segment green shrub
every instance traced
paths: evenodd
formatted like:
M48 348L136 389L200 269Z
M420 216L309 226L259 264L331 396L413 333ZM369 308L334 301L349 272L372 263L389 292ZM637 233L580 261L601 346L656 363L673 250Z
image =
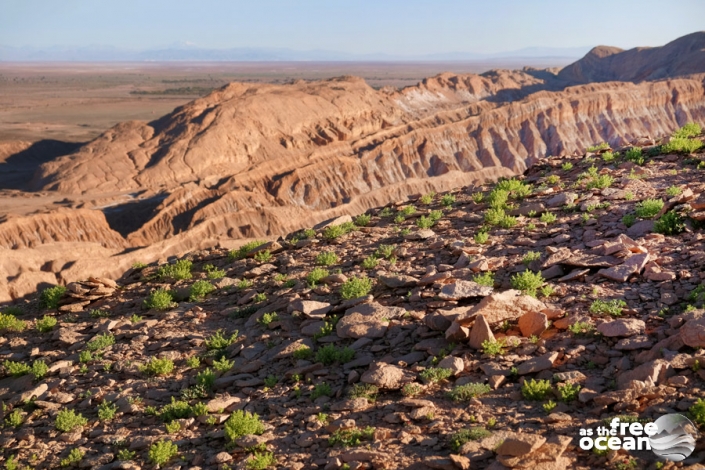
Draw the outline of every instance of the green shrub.
M435 221L429 217L424 216L420 216L416 221L416 225L421 229L428 229L435 225Z
M70 432L87 425L88 421L79 413L75 413L74 410L63 410L58 412L55 422L55 428L61 432Z
M118 409L117 405L111 403L106 400L101 403L98 407L98 417L100 421L109 421L114 419Z
M352 277L342 284L340 293L342 298L346 300L352 299L368 295L374 285L372 279L365 277L357 278L359 277Z
M56 318L45 315L41 320L37 320L36 326L37 330L43 333L49 332L53 330L54 326L56 326L57 322Z
M17 428L21 426L23 422L23 413L19 409L15 409L10 413L9 413L5 419L5 425L15 428Z
M635 211L637 216L644 219L649 219L654 217L664 206L664 202L660 199L646 199L636 205Z
M673 211L669 211L656 221L654 227L654 232L666 235L677 235L685 230L685 226L683 218L677 213Z
M441 204L444 206L449 207L456 202L456 199L454 195L450 194L445 194L441 199Z
M70 452L68 456L60 461L60 467L67 467L80 462L84 456L84 452L77 448L73 448Z
M246 435L261 435L265 430L264 424L260 420L259 415L241 410L235 410L225 423L224 429L226 438L232 442Z
M316 354L315 360L324 364L325 365L330 365L336 362L343 363L350 362L354 357L356 351L351 348L346 347L339 350L334 344L327 344L319 349Z
M271 313L264 313L262 317L257 322L264 326L268 326L270 323L275 322L279 320L278 314L275 312Z
M209 337L205 339L204 343L205 347L209 350L219 350L224 349L235 342L238 337L240 331L236 330L228 337L224 336L224 330L220 329L213 334Z
M495 356L504 354L506 345L506 339L502 338L498 340L484 340L481 345L483 349L483 353L493 357Z
M196 301L201 300L208 294L212 292L216 289L210 282L203 280L197 280L190 288L190 301Z
M177 280L190 279L192 276L191 272L192 262L188 260L177 260L175 263L163 266L157 271L157 277L162 280L170 279L173 280Z
M376 256L381 258L390 259L393 255L393 253L396 247L394 245L390 245L380 244L375 253Z
M210 279L219 279L225 277L226 273L226 270L217 268L211 264L207 264L203 266L203 270L207 273L207 277Z
M676 152L689 154L697 151L703 146L703 142L699 140L695 139L681 138L673 138L667 143L662 146L662 153L672 153Z
M355 229L355 225L351 222L346 222L339 225L335 225L329 226L324 229L323 234L324 238L331 240L338 238L349 233Z
M466 429L462 429L451 436L450 443L451 447L454 452L458 452L464 444L470 441L478 441L490 436L493 433L483 428L477 427Z
M484 286L493 287L494 285L494 276L492 272L487 271L486 273L480 274L475 275L472 279L476 283Z
M435 194L436 193L432 192L425 195L424 195L420 198L420 202L425 205L429 205L432 203L434 196L435 198Z
M153 357L144 365L139 367L140 372L144 373L150 376L161 376L170 374L174 368L174 364L172 360L167 358L160 359Z
M448 368L431 367L420 372L420 376L423 381L429 383L437 383L443 380L447 379L453 375L453 370Z
M636 221L636 216L633 214L628 214L624 216L623 216L621 220L624 225L628 228L632 226Z
M117 454L117 459L120 461L130 461L134 459L136 455L136 451L131 451L128 449L121 449Z
M267 243L266 241L254 240L243 245L236 250L231 250L228 255L231 261L235 260L242 259L251 251Z
M313 351L307 346L303 345L299 347L293 352L293 355L294 359L299 360L306 360L310 359L313 355Z
M546 182L551 185L555 185L559 183L560 181L560 176L556 175L550 175L546 178Z
M266 263L270 261L273 257L273 256L270 251L271 250L264 250L258 252L254 254L253 258L257 261L262 263Z
M276 465L277 461L272 452L254 452L250 458L246 462L246 470L264 470L271 467Z
M325 383L321 383L316 385L315 385L314 389L311 394L311 399L314 400L322 396L326 396L330 397L332 394L332 390L329 384Z
M26 322L18 319L12 314L6 314L0 313L0 331L11 331L20 332L26 328Z
M669 187L666 191L666 195L669 197L674 197L680 195L682 191L680 187L674 185Z
M307 275L306 280L311 287L315 286L320 280L330 275L329 271L323 268L316 267Z
M8 360L3 361L3 366L6 370L6 373L16 377L28 374L31 372L31 367L28 365L21 362L12 361Z
M550 414L557 405L553 400L549 400L548 402L543 404L542 407L547 414Z
M705 399L699 398L689 409L690 416L695 423L701 426L705 426Z
M588 181L587 185L587 189L591 189L595 188L602 189L609 188L613 184L614 180L611 175L606 174L604 175L600 175Z
M329 445L334 446L339 444L345 447L351 447L360 445L363 440L372 440L374 435L374 428L368 426L363 429L356 428L340 429L336 430L329 438Z
M571 325L568 328L569 331L576 336L589 336L593 335L595 331L595 327L591 323L587 322L576 322Z
M471 195L473 201L478 204L482 203L484 199L484 194L481 192L476 192Z
M557 220L557 218L553 213L549 212L545 212L541 215L540 219L542 223L543 222L547 224L551 224Z
M638 147L634 147L626 151L625 157L627 161L633 162L639 165L644 165L646 157L643 154L642 149Z
M331 251L326 251L328 252L323 252L318 254L315 259L315 264L322 266L329 266L334 264L339 261L337 254Z
M474 237L474 241L479 244L486 244L489 239L489 235L488 233L484 231L479 231L481 232L476 233Z
M499 222L499 226L503 228L508 229L513 227L517 225L518 222L516 217L515 217L509 215L505 215Z
M605 301L597 298L591 305L589 310L591 313L602 314L608 314L614 316L620 316L623 308L627 307L626 301L619 299L614 299L607 301Z
M379 391L378 387L374 385L362 383L354 384L348 394L350 398L364 398L368 400L368 402L373 403L375 402Z
M148 453L150 462L156 465L165 465L178 454L178 449L177 445L170 441L166 441L162 440L151 445Z
M506 215L503 209L499 208L491 208L484 212L484 222L492 226L499 225L501 221L505 218Z
M111 333L105 332L105 333L97 335L90 341L86 345L86 350L93 352L102 350L107 348L115 344L115 336Z
M509 198L509 191L504 190L496 188L489 193L488 198L488 203L490 208L495 209L499 209L503 210L506 206L506 204Z
M43 290L40 295L40 303L42 307L49 309L54 309L58 308L59 301L65 293L67 289L63 286L57 286L49 288Z
M190 417L192 413L191 407L187 401L181 400L177 400L173 396L169 404L163 406L159 413L160 419L165 422L170 422L177 419L184 419Z
M614 153L610 151L609 151L602 154L602 159L605 163L609 163L613 162L616 158Z
M567 172L573 169L573 165L571 162L567 162L563 164L562 163L561 169L566 172Z
M232 368L234 364L234 361L229 360L224 356L218 360L214 360L213 362L213 366L217 371L222 372L226 372Z
M364 227L368 225L371 221L371 216L367 214L361 214L354 219L354 224L357 226Z
M367 257L362 261L361 266L363 269L367 269L367 270L376 268L377 267L379 260L373 255Z
M536 297L537 289L543 285L544 280L540 272L536 273L527 270L521 273L518 273L511 277L510 281L512 288L519 290L524 294Z
M89 351L81 351L79 354L79 362L83 364L91 361L94 359L92 353Z
M468 401L477 396L482 395L491 391L491 387L489 385L480 383L468 383L468 384L456 386L449 393L450 398L454 401Z
M522 394L526 400L531 400L538 401L543 400L551 392L551 388L550 381L546 380L541 380L537 381L533 379L525 380L522 386Z
M577 399L581 387L577 384L566 383L566 384L557 386L558 392L560 396L561 400L567 403L573 401Z
M526 265L530 264L531 262L539 260L541 256L540 252L532 251L528 251L530 252L526 253L522 260L522 263Z
M610 148L609 144L606 142L602 142L602 143L589 147L585 150L588 152L596 152L600 150L605 150Z
M36 380L40 380L45 377L47 373L49 368L43 360L35 360L32 365L31 372L35 379Z
M149 309L163 310L167 310L176 306L176 304L173 300L171 293L165 289L161 288L151 292L148 296L143 303L144 308Z
M686 138L698 136L702 131L701 127L699 124L692 122L686 124L678 130L673 133L671 137L678 138Z

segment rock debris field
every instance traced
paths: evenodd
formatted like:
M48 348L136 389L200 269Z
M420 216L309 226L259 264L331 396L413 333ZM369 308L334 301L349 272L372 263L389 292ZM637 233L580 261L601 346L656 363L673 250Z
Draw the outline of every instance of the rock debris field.
M684 413L698 426L705 426L705 349L705 167L699 126L689 125L661 142L640 139L634 146L616 149L601 145L581 156L547 157L516 178L439 194L410 195L408 200L336 220L323 227L294 233L276 241L252 241L238 250L210 249L151 265L138 264L117 281L95 277L42 291L22 303L3 308L0 320L0 457L5 469L89 468L94 469L479 469L704 468L705 446L701 438L690 458L678 463L661 460L651 451L585 451L578 446L580 428L595 428L614 419L652 421L666 413Z

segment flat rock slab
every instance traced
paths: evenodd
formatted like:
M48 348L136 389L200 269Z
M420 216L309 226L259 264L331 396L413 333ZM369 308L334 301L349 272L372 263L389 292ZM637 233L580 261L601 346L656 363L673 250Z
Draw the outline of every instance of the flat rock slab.
M517 366L517 371L518 375L524 375L538 372L552 368L555 361L559 356L558 352L552 351L554 352L549 352L539 357L533 358L522 363Z
M339 320L336 326L336 331L339 338L379 338L383 337L387 329L390 320L404 315L405 310L398 307L387 307L375 302L359 304L358 305L346 311L344 316Z
M649 233L653 232L655 223L653 220L644 220L636 223L627 229L627 235L633 238L641 238Z
M689 320L680 328L679 333L680 337L685 345L696 348L705 347L705 317Z
M435 231L428 229L422 229L415 232L405 235L404 238L408 240L424 240L432 237L436 235Z
M612 267L608 269L603 269L598 272L601 276L616 282L626 282L631 275L640 273L650 258L648 253L634 255L630 257L620 265Z
M419 281L415 278L411 276L400 274L396 275L387 275L379 276L379 281L386 286L390 288L412 287L417 285Z
M290 313L297 311L301 312L308 318L315 318L319 319L324 318L327 313L329 313L332 307L329 303L309 300L295 299L288 305L287 310Z
M546 314L535 311L530 311L521 316L518 321L518 325L521 332L524 337L539 336L548 328L548 318Z
M444 285L439 294L439 298L446 300L458 300L475 297L483 297L489 295L493 292L493 288L488 286L484 286L472 281L457 280L456 282Z
M401 387L405 375L403 370L397 366L385 364L379 364L363 373L360 380L364 383L375 385L380 388L391 389L397 389Z
M528 312L535 311L542 311L547 307L544 303L530 296L521 294L521 291L511 289L509 290L492 294L485 297L475 306L456 320L462 326L466 326L474 322L477 315L482 314L490 325L502 322L506 320L512 321L517 319Z
M607 337L628 337L642 334L645 330L645 322L641 320L632 318L625 318L603 323L597 326L597 331Z

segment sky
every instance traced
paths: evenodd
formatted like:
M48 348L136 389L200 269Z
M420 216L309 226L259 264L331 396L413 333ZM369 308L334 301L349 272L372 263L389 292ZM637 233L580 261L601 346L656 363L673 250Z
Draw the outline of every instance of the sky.
M705 0L695 0L418 0L123 0L0 0L0 45L16 47L83 46L106 46L142 50L186 43L203 48L287 48L297 50L321 49L356 54L384 54L411 55L456 52L494 53L532 47L583 47L603 44L625 48L662 45L685 34L705 29Z

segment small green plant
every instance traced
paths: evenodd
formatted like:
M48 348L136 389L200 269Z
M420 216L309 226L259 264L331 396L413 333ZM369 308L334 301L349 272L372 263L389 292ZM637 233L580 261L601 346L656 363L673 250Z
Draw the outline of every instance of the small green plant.
M630 227L636 222L636 216L633 214L628 214L624 216L623 216L621 220L624 225L629 228Z
M133 323L134 324L139 322L142 321L143 317L136 314L133 314L130 318L131 323Z
M35 360L32 365L31 372L35 379L36 380L41 380L47 373L49 368L43 360Z
M165 465L178 454L178 449L177 445L170 441L166 440L162 440L151 445L148 452L150 462L156 465Z
M602 143L589 147L585 150L588 152L596 152L601 150L605 150L610 148L609 144L606 142L602 142Z
M117 405L111 403L106 400L101 403L98 407L98 417L100 421L109 421L113 419L118 409Z
M63 410L58 412L55 422L55 428L61 432L70 432L87 425L88 421L79 413L77 413L73 410Z
M315 263L320 266L329 266L334 264L339 261L337 254L331 251L327 251L318 254L315 259Z
M402 388L401 392L403 396L410 397L414 397L418 395L423 391L422 387L418 384L414 383L408 383L410 384L405 384Z
M354 224L357 226L362 227L366 227L371 221L371 216L367 214L361 214L354 219Z
M355 350L347 347L340 349L332 344L327 344L319 349L316 354L315 360L324 364L325 365L330 365L336 362L343 364L349 362L354 358Z
M367 270L376 268L377 267L379 260L373 255L367 257L362 261L361 266L363 269L367 269Z
M521 390L522 394L525 399L530 400L539 401L544 399L550 393L551 389L550 381L546 380L539 380L531 379L529 380L525 380Z
M10 427L17 428L21 426L23 422L23 413L19 409L15 409L10 413L9 413L5 419L5 425Z
M550 414L557 405L557 403L552 400L547 401L549 402L543 404L542 406L544 410L547 414Z
M73 448L70 452L68 456L60 461L60 467L67 467L80 462L84 456L84 452L77 448Z
M685 224L683 218L677 213L673 211L669 211L656 221L654 227L654 231L666 235L677 235L685 230Z
M253 258L257 261L261 263L266 263L270 261L273 257L273 256L270 251L271 250L263 250L254 254Z
M40 295L40 302L41 306L47 309L57 309L60 300L66 292L66 287L62 286L56 286L49 288L43 290Z
M639 165L644 165L645 161L646 161L646 157L643 153L641 148L637 147L634 147L626 151L625 156L625 160L633 162Z
M207 277L210 279L220 279L226 276L226 272L224 269L220 269L216 267L211 264L207 264L203 266L203 270L207 273Z
M228 253L229 259L232 261L245 258L246 255L251 251L267 243L266 241L254 240L243 245L236 250L233 250Z
M275 465L276 465L277 461L272 452L255 452L246 462L246 470L265 470Z
M666 195L669 197L673 197L677 196L681 194L682 190L680 187L676 186L670 186L666 191Z
M234 364L234 361L229 360L224 356L219 360L214 360L213 362L213 366L217 371L222 372L226 372L232 368Z
M481 274L476 275L471 279L476 283L484 286L493 287L494 285L494 276L492 272L487 271Z
M560 181L560 176L556 175L551 175L546 178L546 182L551 185L555 185L559 183Z
M562 164L561 169L566 172L567 172L573 169L573 165L571 162L567 162Z
M200 360L198 356L192 356L187 359L186 362L187 367L195 369L199 367L200 365Z
M430 217L422 216L416 220L416 224L419 228L424 229L428 229L432 227L435 223Z
M460 385L453 388L449 393L449 397L454 401L468 401L474 397L482 395L491 391L491 387L489 385L480 383L467 383L469 384Z
M83 364L91 361L94 359L93 354L89 351L81 351L79 354L79 362Z
M371 403L375 403L379 390L377 386L369 384L358 383L353 386L349 393L350 398L363 398L367 399Z
M579 321L574 323L567 328L573 335L578 336L585 337L593 335L595 331L595 327L591 323L587 322L583 322Z
M450 194L445 194L441 199L441 204L444 206L449 207L456 202L456 199L454 195Z
M277 377L273 375L270 375L264 379L264 384L266 389L270 389L276 386L279 381Z
M103 350L115 344L115 336L112 334L107 332L102 334L97 335L90 341L86 345L86 350L93 352Z
M558 392L562 401L566 403L576 400L581 387L577 384L565 383L567 384L557 386Z
M505 218L506 214L502 208L489 208L484 214L484 221L488 224L492 226L499 225L501 221Z
M355 229L355 225L351 222L346 222L339 225L334 225L326 227L323 232L323 237L329 240L337 239L338 238L349 233Z
M157 272L157 277L162 280L168 280L166 279L177 280L190 279L192 276L191 272L192 262L188 260L179 260L172 264L166 265L160 268Z
M614 180L612 176L608 174L603 174L605 175L600 175L593 178L588 181L586 188L588 189L592 189L596 188L601 189L609 188L614 182Z
M489 239L489 235L488 233L484 231L480 231L474 235L474 241L479 244L486 244Z
M264 326L268 326L270 324L279 320L278 314L275 312L271 313L264 313L260 319L258 319L258 323Z
M180 422L176 421L171 421L173 422L169 422L165 423L165 427L167 434L174 434L179 432L181 428Z
M542 297L548 297L552 296L555 292L555 290L553 286L547 284L538 289L538 291Z
M644 219L649 219L654 217L664 206L664 202L660 199L646 199L636 205L635 211L637 216Z
M523 272L518 273L511 277L510 282L512 288L519 290L524 294L536 297L537 289L543 285L544 280L540 272L536 273L528 270Z
M294 359L299 360L307 360L311 358L313 354L313 351L308 347L304 345L302 345L293 352L293 355Z
M634 193L630 191L626 191L624 196L625 200L630 201L634 199L635 197Z
M28 365L21 362L7 360L3 362L3 367L6 369L6 373L12 376L16 377L28 374L31 372L31 367Z
M549 212L545 212L541 215L540 219L542 223L550 224L554 223L557 219L557 218L554 213Z
M162 376L171 374L174 368L174 364L171 359L165 358L160 359L153 356L146 364L139 367L140 372L150 376Z
M143 305L146 309L167 310L176 306L176 304L173 300L171 293L165 289L161 288L151 292L148 296L143 303Z
M689 409L690 416L695 423L701 426L705 426L705 399L699 398Z
M431 367L420 372L420 377L424 382L431 383L436 383L440 382L449 378L453 375L453 370L448 368Z
M239 290L243 290L248 288L252 286L254 282L248 279L244 278L237 283L237 287Z
M261 435L265 430L264 425L257 414L252 414L252 413L240 410L236 410L225 423L224 429L226 438L232 442L246 435Z
M253 298L253 302L258 303L264 302L267 300L267 296L266 293L257 293Z
M526 253L522 260L523 265L527 265L534 261L536 261L540 259L541 255L539 252L533 251L528 251L530 252Z
M673 138L667 143L662 146L662 151L665 153L672 153L676 152L689 154L697 151L703 146L703 142L699 140L695 139L684 138L680 137L681 138Z
M393 220L395 224L403 224L406 219L404 215L400 214L396 215Z
M510 216L511 215L506 215L500 220L498 225L503 228L508 229L513 227L517 225L518 222L516 217Z
M189 417L192 412L191 408L188 402L183 400L176 400L173 396L170 403L162 407L162 408L158 414L162 421L167 422L171 422L177 419L184 419Z
M209 350L221 350L226 348L235 342L236 342L239 334L238 330L234 330L230 336L224 336L224 330L218 329L214 334L207 338L204 342L205 347Z
M395 249L396 247L393 245L389 245L381 244L381 246L380 244L375 252L376 256L388 259L392 257Z
M332 390L329 384L324 382L315 385L313 390L311 393L311 399L314 400L320 397L324 396L328 397L332 395Z
M54 326L56 326L57 322L56 318L45 315L41 320L37 320L36 324L37 330L43 333L49 332L53 330Z
M430 205L435 197L435 193L431 192L422 196L419 200L422 204L426 205Z
M474 202L478 204L482 203L484 199L484 194L481 192L474 192L471 197Z
M128 449L121 449L117 454L117 459L121 461L130 461L134 459L136 455L136 451L131 451Z
M132 268L136 270L140 270L148 266L146 263L139 261L132 263Z
M307 275L306 280L310 286L314 286L324 278L330 275L329 271L323 268L316 267Z
M481 427L470 428L462 429L451 436L450 441L451 448L454 452L458 452L463 445L470 441L478 441L490 436L491 432Z
M209 390L213 388L215 381L216 377L214 372L210 368L206 368L205 370L199 372L196 377L197 384L202 386Z
M506 339L502 338L498 340L484 340L481 345L483 350L483 353L493 357L495 356L504 354L506 345Z
M374 433L374 428L368 426L363 429L358 428L338 429L329 437L329 445L334 446L339 444L345 447L352 447L360 445L365 440L372 440Z
M345 300L353 299L367 295L372 290L373 284L372 279L365 277L352 277L342 284L340 292L341 297Z
M203 280L197 280L190 288L190 301L198 301L203 299L208 294L214 291L215 287L210 282Z
M614 153L610 151L609 151L602 154L602 160L606 163L612 163L616 158Z
M619 299L614 299L607 301L605 301L597 298L591 305L589 309L591 313L602 314L608 314L614 316L620 316L623 309L627 307L626 301Z

